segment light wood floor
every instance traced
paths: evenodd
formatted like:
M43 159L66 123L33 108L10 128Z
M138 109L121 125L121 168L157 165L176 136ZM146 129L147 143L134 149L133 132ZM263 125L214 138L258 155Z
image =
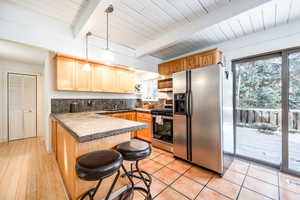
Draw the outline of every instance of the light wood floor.
M32 200L49 199L54 200L67 199L64 190L64 188L57 164L56 163L53 155L47 153L43 142L40 138L32 138L28 139L20 140L7 143L0 143L0 199L10 200L15 199L28 199Z

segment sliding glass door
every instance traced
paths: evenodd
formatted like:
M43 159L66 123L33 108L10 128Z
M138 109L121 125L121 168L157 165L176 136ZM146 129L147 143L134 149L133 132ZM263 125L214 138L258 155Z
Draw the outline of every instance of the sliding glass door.
M295 51L287 54L288 56L287 62L288 64L288 119L288 166L289 170L294 171L300 173L300 51Z
M236 155L249 159L276 166L284 171L300 175L300 49L295 49L291 50L284 50L264 56L260 56L238 60L233 62L234 81L234 87L235 143L234 147Z
M282 150L281 106L282 107L281 89L282 81L281 82L282 59L281 54L275 54L273 55L242 60L234 64L235 96L235 146L236 154L245 157L279 166L281 162Z

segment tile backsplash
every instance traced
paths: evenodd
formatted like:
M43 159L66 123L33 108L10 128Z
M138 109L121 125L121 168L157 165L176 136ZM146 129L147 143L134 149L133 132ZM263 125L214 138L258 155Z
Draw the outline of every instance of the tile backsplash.
M65 113L70 112L70 107L71 103L76 102L79 104L79 111L82 112L100 110L109 109L113 109L116 105L118 109L123 109L130 108L139 107L143 104L140 103L143 102L139 99L51 99L51 112L54 113Z

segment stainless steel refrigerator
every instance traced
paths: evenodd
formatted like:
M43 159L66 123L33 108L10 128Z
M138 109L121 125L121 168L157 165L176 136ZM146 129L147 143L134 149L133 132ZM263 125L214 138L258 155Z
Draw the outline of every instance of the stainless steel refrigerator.
M174 155L178 157L221 174L223 174L225 170L230 164L232 160L230 153L233 153L233 118L232 93L233 93L231 72L227 71L223 66L219 65L210 66L176 73L173 74L173 98L174 104L173 113ZM226 141L230 141L225 146L228 152L224 151L224 142L223 137L228 137Z

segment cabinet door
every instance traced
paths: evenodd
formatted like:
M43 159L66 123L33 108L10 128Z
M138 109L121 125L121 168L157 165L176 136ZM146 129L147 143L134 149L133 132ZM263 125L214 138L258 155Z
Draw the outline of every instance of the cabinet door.
M169 67L170 69L170 67L169 63L162 63L164 64L159 64L159 71L158 69L159 73L159 74L164 75L168 75L170 72Z
M88 70L85 70L84 67L84 65L87 63L78 61L76 63L76 79L75 77L76 83L76 90L81 91L91 91L92 75L92 69Z
M97 65L93 67L92 74L92 91L98 92L102 92L103 90L103 85L102 81L103 83L102 77L103 79L103 66Z
M127 75L126 71L121 69L116 69L116 86L117 92L123 93L127 93L128 78Z
M127 87L126 85L127 89L127 92L130 93L135 93L135 89L136 79L135 72L129 71L127 73Z
M209 54L202 57L202 66L214 65L212 64L214 64L213 60L214 62L213 56L214 58L213 54Z
M103 67L102 74L102 87L104 92L114 92L118 91L116 81L116 72L114 68L110 67Z
M121 113L115 113L111 115L112 117L119 118L123 118L123 114Z
M141 139L146 141L151 142L152 140L152 120L147 119L143 118L137 118L138 123L139 122L146 123L148 127L144 129L140 130L137 131L136 136Z
M63 57L57 57L56 63L57 73L57 89L60 90L75 90L75 65L76 65L74 60L72 59L67 58Z
M133 72L126 70L121 69L117 69L116 72L117 79L116 84L117 91L121 93L133 93L135 92L134 88L135 82L135 76L134 72Z
M52 151L55 157L56 160L57 158L57 122L53 120L51 120L52 127L51 128L51 134L52 132L51 136L52 142L51 140L52 144Z

